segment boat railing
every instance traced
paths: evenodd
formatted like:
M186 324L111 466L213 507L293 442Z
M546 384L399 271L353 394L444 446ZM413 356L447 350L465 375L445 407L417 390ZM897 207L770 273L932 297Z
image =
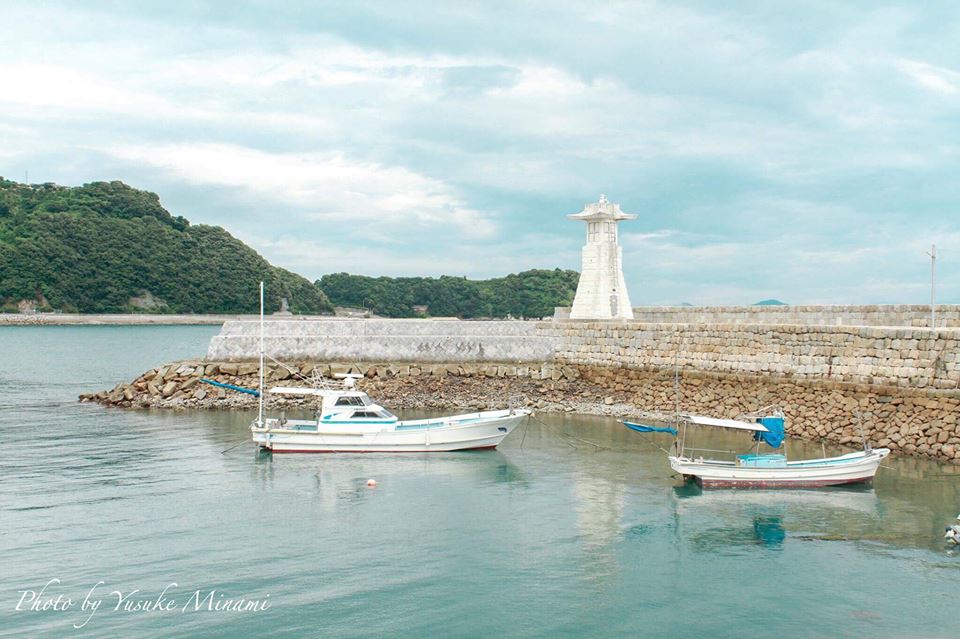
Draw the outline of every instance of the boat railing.
M691 459L697 456L695 453L720 453L731 456L731 460L735 461L737 456L741 454L740 452L732 450L717 449L699 448L685 446L682 451L682 455Z

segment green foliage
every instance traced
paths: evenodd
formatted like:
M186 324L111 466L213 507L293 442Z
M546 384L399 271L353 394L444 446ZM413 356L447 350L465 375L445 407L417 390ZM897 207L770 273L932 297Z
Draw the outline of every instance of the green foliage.
M36 300L58 310L91 313L132 312L145 310L132 304L132 299L149 293L163 302L146 310L171 313L254 313L259 310L258 282L265 281L267 313L279 310L282 298L287 298L293 313L320 313L333 311L325 295L306 279L269 264L254 251L221 228L203 225L190 225L186 219L172 216L160 205L158 196L117 182L97 182L74 188L52 185L25 185L0 178L0 307L9 308L20 300Z
M377 314L389 317L414 317L418 315L414 306L426 306L428 314L435 317L452 316L464 318L497 317L541 317L552 315L555 306L568 306L572 303L579 277L576 271L555 269L551 270L532 270L488 280L470 280L460 277L442 276L438 278L411 277L407 278L371 277L341 273L326 275L316 283L335 305L368 309Z

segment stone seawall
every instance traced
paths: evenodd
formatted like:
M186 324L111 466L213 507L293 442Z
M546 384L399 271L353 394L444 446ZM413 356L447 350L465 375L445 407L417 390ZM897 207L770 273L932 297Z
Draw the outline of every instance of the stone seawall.
M541 332L552 337L557 346L555 361L569 364L647 370L672 370L675 365L684 370L781 378L813 380L920 389L957 390L960 386L960 330L824 326L820 327L753 325L682 325L594 322L542 323Z
M944 329L748 324L667 324L632 322L478 322L413 320L267 321L266 350L273 358L293 364L297 374L307 374L319 367L324 374L353 371L361 373L385 402L399 408L471 408L501 405L509 395L521 395L539 409L622 415L673 411L673 370L680 369L683 410L732 418L773 403L782 407L790 419L790 436L854 445L859 439L858 413L869 439L904 454L923 455L951 461L960 460L960 438L956 428L960 399L960 329ZM207 360L150 371L133 382L85 398L107 404L134 407L226 407L251 405L252 399L198 385L202 375L245 386L255 385L259 324L255 321L232 321L211 341ZM292 373L272 365L271 380L288 379Z
M268 385L304 386L314 370L326 377L350 371L365 376L358 384L378 401L394 409L476 410L502 407L511 402L550 412L562 411L628 417L647 415L667 421L673 412L676 400L673 372L556 364L518 365L511 363L467 364L368 364L299 362L284 368L273 364L267 370ZM886 446L898 453L960 462L960 432L958 428L959 396L948 394L931 395L919 389L898 389L894 395L870 385L804 380L774 380L762 377L685 371L680 375L680 410L733 418L773 404L782 407L787 415L789 436L857 448L861 445L861 423L865 437L875 446ZM201 383L201 377L253 389L258 384L256 363L196 361L174 363L148 371L133 381L108 391L81 396L81 400L128 408L201 409L253 409L256 398ZM273 409L311 409L313 400L270 396L267 403Z
M931 327L930 305L752 305L748 306L659 306L633 307L634 321L648 323L713 324L785 324L815 326L837 325L846 326ZM938 327L960 327L960 305L937 305L936 321ZM556 319L569 319L570 308L558 307L555 311Z
M79 314L57 313L0 313L0 326L79 325L219 325L229 320L237 319L245 316L231 315L174 314Z
M895 453L935 458L956 463L960 461L960 430L958 426L960 394L941 392L934 394L917 389L883 389L870 385L804 379L790 380L765 377L687 371L680 374L680 411L732 418L771 406L782 407L787 418L787 431L790 437L827 442L858 448L862 445L861 432L874 447L890 447ZM583 379L618 396L626 395L632 405L666 416L673 412L677 395L672 371L646 371L590 366L578 366Z
M340 319L297 322L267 320L264 325L265 349L272 357L282 360L381 362L548 362L553 360L555 347L552 337L539 330L536 322L503 321L383 320L379 319L349 320ZM220 333L211 340L207 355L210 360L240 361L257 358L259 350L259 321L232 321L224 324Z

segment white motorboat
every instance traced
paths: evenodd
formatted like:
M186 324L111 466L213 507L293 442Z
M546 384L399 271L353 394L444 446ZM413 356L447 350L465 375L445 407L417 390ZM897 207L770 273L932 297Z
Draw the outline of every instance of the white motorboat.
M668 456L671 469L687 480L695 481L704 488L807 488L871 482L884 458L890 454L887 448L872 449L866 444L864 450L834 457L793 461L788 461L786 454L759 454L759 446L762 441L775 449L781 446L785 437L783 413L777 409L769 413L746 416L753 421L723 419L689 414L677 415L678 425L682 424L683 431ZM731 460L705 458L702 453L717 453L722 451L691 448L686 446L686 429L688 425L726 428L751 432L758 446L755 453L735 455ZM634 430L657 428L627 423Z
M346 375L338 386L326 380L323 387L315 388L276 387L270 390L271 394L319 398L320 406L315 419L260 418L250 426L254 442L262 448L278 453L309 452L434 452L495 448L533 411L521 408L476 412L421 420L400 420L388 410L373 402L366 393L355 388L354 381L361 376Z
M356 388L355 383L362 375L349 374L339 376L340 382L314 377L312 388L290 387L277 387L270 390L270 394L318 398L321 404L314 419L266 418L264 414L264 287L260 282L260 322L259 383L256 391L218 383L213 384L259 396L258 416L250 426L253 440L260 448L279 453L309 452L318 453L351 452L439 452L491 448L498 446L532 411L521 408L476 412L429 419L401 421L389 411L372 401L366 393Z

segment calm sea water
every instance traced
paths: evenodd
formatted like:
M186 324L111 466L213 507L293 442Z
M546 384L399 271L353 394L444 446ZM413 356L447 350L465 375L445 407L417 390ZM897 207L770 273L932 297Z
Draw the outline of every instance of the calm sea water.
M454 454L277 456L257 454L246 440L249 413L126 411L76 403L77 393L110 387L162 362L203 354L215 327L6 327L0 335L0 636L273 637L626 637L946 637L956 635L960 558L942 545L942 527L960 511L960 476L953 467L912 460L894 460L881 470L873 490L702 493L678 486L656 444L668 444L662 435L634 435L609 418L543 415L512 435L498 451ZM23 591L40 589L53 578L42 599L73 599L67 609L32 611ZM209 602L240 598L268 602L268 609L244 612L208 610ZM792 455L819 453L820 447L793 443ZM706 441L712 447L743 444L724 435ZM98 610L80 609L89 591Z

